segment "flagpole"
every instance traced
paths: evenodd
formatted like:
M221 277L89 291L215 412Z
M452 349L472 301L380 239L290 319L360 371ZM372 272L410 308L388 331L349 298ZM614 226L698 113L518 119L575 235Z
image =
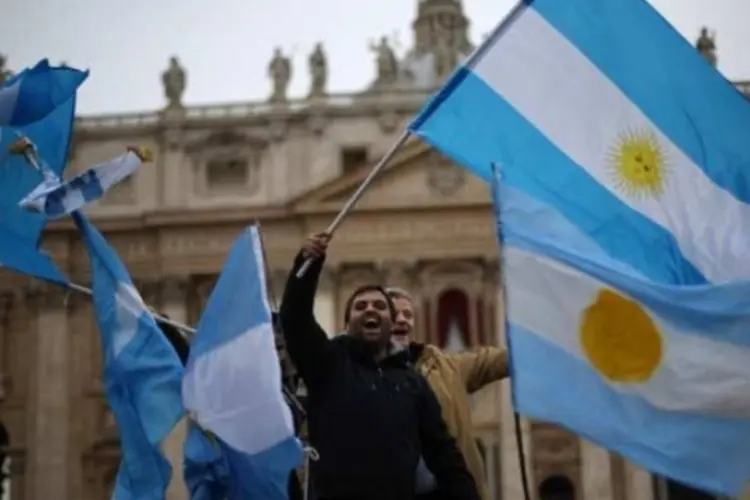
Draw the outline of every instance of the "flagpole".
M359 186L347 201L335 218L325 231L325 234L332 235L340 225L362 196L367 188L370 186L376 177L395 155L398 150L409 138L411 134L407 128L391 148L372 169L365 180ZM303 277L312 263L314 259L308 258L299 269L296 274L297 279Z

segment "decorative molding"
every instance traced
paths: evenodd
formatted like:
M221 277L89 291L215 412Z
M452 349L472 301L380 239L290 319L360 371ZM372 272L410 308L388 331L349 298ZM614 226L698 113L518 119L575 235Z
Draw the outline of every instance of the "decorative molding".
M450 196L456 193L466 183L466 171L463 169L449 162L435 152L430 157L426 173L426 181L429 187L434 191L443 196Z
M388 134L394 132L397 128L400 122L400 117L394 110L390 109L383 109L378 116L378 123L382 132Z

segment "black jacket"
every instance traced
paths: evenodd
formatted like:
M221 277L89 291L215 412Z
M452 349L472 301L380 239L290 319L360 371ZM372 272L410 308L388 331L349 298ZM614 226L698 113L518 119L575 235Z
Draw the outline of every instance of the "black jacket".
M366 354L358 340L345 336L330 340L314 318L313 304L322 262L317 260L302 278L296 278L296 271L304 260L298 255L286 286L280 312L280 317L288 352L307 388L308 429L311 445L319 452L319 460L312 463L312 477L316 493L320 498L370 500L404 500L413 498L415 471L421 454L434 474L445 497L457 500L474 500L479 498L473 479L467 470L462 456L443 422L439 405L425 379L411 368L407 351L403 351L389 356L379 364Z

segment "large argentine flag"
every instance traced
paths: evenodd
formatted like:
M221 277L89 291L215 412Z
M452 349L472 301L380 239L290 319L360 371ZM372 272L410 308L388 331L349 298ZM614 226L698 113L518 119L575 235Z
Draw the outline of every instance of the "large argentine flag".
M501 232L514 403L518 412L533 418L558 423L657 473L708 491L734 496L740 493L750 476L750 332L750 283L744 282L690 287L654 284L626 264L612 260L587 236L548 205L502 183L497 186L498 216Z
M472 171L489 180L492 162L503 164L507 183L553 206L611 256L632 266L652 280L669 284L697 284L750 278L750 139L750 103L697 53L645 0L527 0L521 3L410 125L412 131Z
M265 269L258 227L252 226L243 231L230 253L218 282L206 306L193 341L183 384L183 401L191 415L202 428L216 436L230 472L230 499L261 498L270 500L286 499L289 474L302 461L302 449L295 436L292 416L282 394L280 365L275 346L271 315L266 292Z

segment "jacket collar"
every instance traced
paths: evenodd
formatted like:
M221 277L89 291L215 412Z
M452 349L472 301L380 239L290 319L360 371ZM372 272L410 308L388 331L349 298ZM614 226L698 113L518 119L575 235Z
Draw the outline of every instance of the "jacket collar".
M379 363L376 363L361 340L350 336L345 333L333 338L332 342L342 346L345 349L356 359L364 364L369 364L387 367L406 368L410 366L410 357L408 349L402 349L392 343L389 346L389 350L386 358Z

